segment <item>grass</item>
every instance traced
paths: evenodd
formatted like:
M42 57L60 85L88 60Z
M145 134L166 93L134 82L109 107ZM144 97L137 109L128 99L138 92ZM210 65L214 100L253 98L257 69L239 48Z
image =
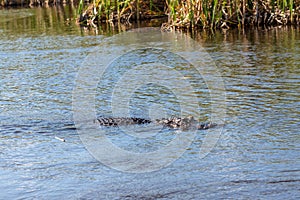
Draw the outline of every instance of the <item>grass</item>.
M95 14L100 21L118 21L118 22L143 19L142 16L147 12L151 13L162 5L158 6L159 2L164 4L164 8L163 12L168 16L168 25L172 27L189 29L202 28L210 28L208 29L222 28L252 26L261 26L278 25L295 24L299 24L300 6L300 0L164 0L143 0L95 0L92 4L94 9L96 8L97 12ZM80 0L78 9L78 13L83 13L87 11L83 9L83 0Z

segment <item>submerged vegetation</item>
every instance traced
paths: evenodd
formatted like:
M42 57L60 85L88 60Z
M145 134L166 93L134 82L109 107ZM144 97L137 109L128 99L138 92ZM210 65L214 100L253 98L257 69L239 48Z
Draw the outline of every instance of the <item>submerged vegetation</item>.
M104 22L104 21L125 23L134 20L156 17L165 16L169 19L162 27L167 30L178 28L220 28L227 29L231 27L260 26L266 26L287 25L289 24L298 25L300 21L299 17L300 13L300 0L160 0L148 0L144 1L140 0L93 0L93 2L87 5L81 0L79 4L80 23L95 26L95 23Z

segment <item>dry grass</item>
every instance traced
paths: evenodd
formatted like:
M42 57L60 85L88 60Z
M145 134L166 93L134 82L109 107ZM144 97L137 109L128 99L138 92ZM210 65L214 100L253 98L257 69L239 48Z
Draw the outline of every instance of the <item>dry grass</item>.
M137 20L142 19L146 14L154 16L160 15L163 11L168 17L168 22L166 27L190 29L199 28L211 28L209 29L221 28L255 26L267 26L276 25L299 24L300 6L300 0L214 0L168 0L162 1L148 0L144 1L140 0L94 0L86 9L82 9L84 6L82 1L80 1L79 8L79 14L81 14L81 22L91 23L97 19L99 21L117 21L122 23L132 20Z

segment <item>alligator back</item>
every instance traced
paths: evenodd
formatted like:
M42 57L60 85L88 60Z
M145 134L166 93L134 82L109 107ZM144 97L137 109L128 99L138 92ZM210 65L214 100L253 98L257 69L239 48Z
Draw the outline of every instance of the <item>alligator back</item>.
M153 121L149 119L130 117L100 117L96 120L99 122L100 126L114 126L127 125L142 124L146 124L153 123L164 126L165 127L184 130L193 129L203 130L211 128L217 126L217 124L209 122L205 123L200 123L191 116L183 118L181 118L176 117L157 119Z
M151 123L151 120L141 118L117 117L101 117L97 119L97 120L101 126L114 126L125 125L142 124L146 124Z

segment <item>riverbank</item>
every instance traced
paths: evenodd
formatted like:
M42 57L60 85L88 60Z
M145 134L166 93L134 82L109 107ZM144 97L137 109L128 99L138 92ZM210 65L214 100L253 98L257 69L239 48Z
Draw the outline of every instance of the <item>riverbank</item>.
M85 6L82 0L79 4L79 22L82 24L95 27L97 23L104 22L108 22L129 23L130 21L161 17L168 17L168 22L163 24L162 28L169 31L176 29L218 29L241 28L286 25L299 25L300 21L300 1L286 0L282 0L274 1L270 0L248 1L244 0L236 1L227 0L229 1L212 0L200 1L175 0L157 1L159 0L133 1L108 1L98 0Z
M295 25L300 25L300 0L261 0L249 1L243 0L235 1L229 0L225 1L215 0L193 1L181 0L99 0L92 1L78 0L0 0L1 7L12 7L17 6L21 7L48 6L67 4L72 4L77 7L77 22L85 26L97 27L101 23L105 22L123 24L129 24L133 22L147 20L157 18L165 18L166 23L162 23L162 28L168 31L178 29L221 29L238 28L261 27Z

